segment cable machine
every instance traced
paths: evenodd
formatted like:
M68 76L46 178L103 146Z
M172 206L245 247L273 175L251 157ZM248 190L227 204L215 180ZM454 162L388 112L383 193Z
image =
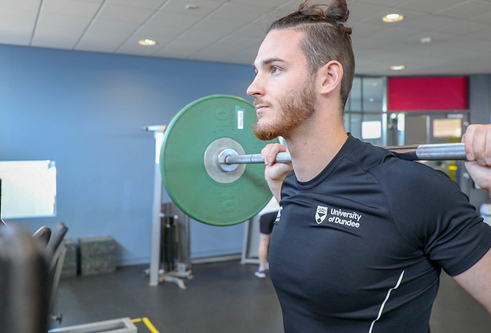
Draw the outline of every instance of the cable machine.
M190 218L181 211L177 207L170 199L163 186L160 170L160 153L166 125L158 125L154 126L146 126L142 129L150 132L154 132L155 144L154 187L152 218L152 240L150 264L150 268L145 272L150 276L150 286L155 286L162 282L172 282L177 284L181 289L185 289L184 280L192 278L191 270L190 251Z

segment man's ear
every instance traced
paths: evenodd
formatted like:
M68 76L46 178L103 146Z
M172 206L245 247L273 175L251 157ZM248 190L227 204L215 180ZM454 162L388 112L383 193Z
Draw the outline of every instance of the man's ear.
M344 73L342 65L336 60L332 60L323 66L319 69L318 74L320 93L323 94L328 94L337 89L340 89L342 80Z

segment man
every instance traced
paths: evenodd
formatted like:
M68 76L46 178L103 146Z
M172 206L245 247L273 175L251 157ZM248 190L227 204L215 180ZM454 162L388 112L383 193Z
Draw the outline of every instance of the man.
M370 332L429 332L429 321L432 305L437 293L440 273L442 268L491 313L491 229L477 214L457 185L443 174L421 164L402 160L392 153L359 141L345 132L342 115L354 74L354 60L350 36L351 30L343 25L349 16L345 0L333 0L327 8L304 1L296 12L273 23L258 52L254 65L257 74L247 93L255 99L258 118L254 131L261 140L284 136L292 159L291 165L275 162L275 155L287 147L277 144L269 145L261 151L266 164L265 176L275 197L280 203L280 211L272 233L269 258L271 276L282 308L285 332L327 332L331 333ZM491 133L490 126L470 126L465 139L469 162L465 165L473 178L482 188L491 189Z

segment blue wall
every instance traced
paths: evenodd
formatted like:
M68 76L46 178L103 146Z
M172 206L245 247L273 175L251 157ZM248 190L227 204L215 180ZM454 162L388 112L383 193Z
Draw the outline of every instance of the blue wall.
M151 245L151 220L153 194L154 134L140 130L145 125L168 124L174 115L187 104L199 98L214 94L228 94L247 98L245 90L253 78L253 69L248 66L117 55L0 45L0 160L55 160L57 165L58 197L57 216L53 218L38 218L6 221L8 224L20 223L34 231L44 224L53 227L61 220L70 228L67 237L76 240L83 237L113 236L118 244L118 263L123 265L149 262ZM192 224L192 258L241 252L243 240L243 225L221 228Z

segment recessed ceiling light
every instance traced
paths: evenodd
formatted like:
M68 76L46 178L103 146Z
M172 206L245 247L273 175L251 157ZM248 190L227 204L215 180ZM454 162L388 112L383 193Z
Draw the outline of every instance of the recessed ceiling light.
M144 40L140 40L137 42L141 45L146 46L153 46L157 44L158 43L154 40L148 39L142 39Z
M195 9L198 9L199 7L198 5L194 4L188 4L184 7L189 10Z
M395 14L389 14L385 16L382 18L384 22L390 23L402 21L404 18L404 16L399 14L393 13Z
M393 65L395 66L390 66L390 69L395 71L399 71L405 69L405 65Z

